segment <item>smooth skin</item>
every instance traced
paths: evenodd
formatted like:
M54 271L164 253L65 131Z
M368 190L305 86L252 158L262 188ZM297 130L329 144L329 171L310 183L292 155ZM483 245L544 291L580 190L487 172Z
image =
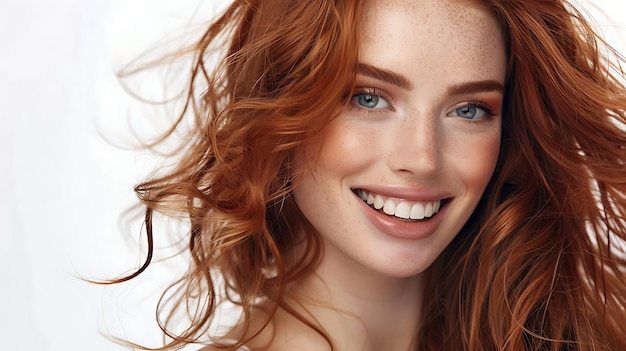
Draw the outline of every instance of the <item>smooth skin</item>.
M506 68L505 44L497 20L476 2L457 0L370 0L365 4L360 36L360 65L350 106L307 148L308 157L303 161L310 171L295 184L294 197L299 208L323 238L325 254L316 272L304 281L287 286L295 308L315 320L327 333L338 351L409 350L420 324L424 286L422 274L458 233L473 212L494 170L499 152L501 132L501 109ZM330 350L328 343L316 333L285 312L279 311L268 329L250 346L253 350L275 335L270 350ZM406 209L429 204L440 204L440 210L427 219L406 219ZM370 195L392 204L376 210L360 197Z

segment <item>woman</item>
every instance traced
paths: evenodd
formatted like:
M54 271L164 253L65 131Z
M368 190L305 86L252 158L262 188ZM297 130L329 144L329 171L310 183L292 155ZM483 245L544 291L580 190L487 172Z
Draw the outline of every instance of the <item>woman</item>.
M177 167L135 188L146 208L146 231L151 244L153 212L189 217L189 249L193 262L187 275L172 286L177 310L191 309L191 322L182 332L174 333L164 326L172 348L203 340L224 298L241 307L241 316L232 330L213 338L205 350L619 350L626 349L626 264L625 255L626 174L625 93L617 60L608 63L600 54L605 45L575 9L561 1L469 1L453 0L277 1L236 1L191 50L195 57L186 107L173 130L182 128L181 119L192 114L196 123L175 155ZM213 71L207 71L204 60L221 48L228 49ZM132 279L149 265L150 257L136 274L118 281Z

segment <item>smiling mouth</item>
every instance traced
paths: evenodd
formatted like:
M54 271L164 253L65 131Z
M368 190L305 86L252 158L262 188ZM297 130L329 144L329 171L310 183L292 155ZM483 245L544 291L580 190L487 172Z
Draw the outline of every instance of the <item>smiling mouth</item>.
M371 208L383 214L394 217L398 219L409 221L419 221L428 220L438 213L442 205L445 201L444 199L429 201L412 201L403 199L388 197L366 191L362 189L355 189L354 193L358 196Z

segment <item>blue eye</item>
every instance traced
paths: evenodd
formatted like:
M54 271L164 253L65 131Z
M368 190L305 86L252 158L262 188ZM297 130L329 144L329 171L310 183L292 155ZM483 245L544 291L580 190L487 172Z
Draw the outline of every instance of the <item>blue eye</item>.
M493 115L494 113L486 107L484 107L478 103L469 103L465 105L455 109L448 115L453 116L457 116L466 119L475 120L483 118L486 115Z
M364 94L357 94L352 97L351 102L356 105L368 109L387 109L392 108L388 101L379 95L363 93Z

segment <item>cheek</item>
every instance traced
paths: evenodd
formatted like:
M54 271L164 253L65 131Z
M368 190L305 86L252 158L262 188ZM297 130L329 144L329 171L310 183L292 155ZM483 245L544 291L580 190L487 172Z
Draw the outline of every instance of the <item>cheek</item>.
M323 198L326 202L333 198L330 194L337 184L345 174L352 172L353 165L345 161L346 159L351 160L359 148L359 142L355 140L336 123L332 123L316 137L308 142L304 148L298 159L302 172L296 180L294 192L297 200L300 204L313 198L320 202Z
M310 155L318 155L317 161L316 173L322 172L346 176L355 172L362 168L373 156L372 143L375 139L374 133L351 125L340 120L337 120L326 130L324 135L308 148Z
M482 194L483 191L493 174L498 158L500 146L500 132L473 138L470 142L456 146L455 157L456 170L460 178L464 180L469 191Z

